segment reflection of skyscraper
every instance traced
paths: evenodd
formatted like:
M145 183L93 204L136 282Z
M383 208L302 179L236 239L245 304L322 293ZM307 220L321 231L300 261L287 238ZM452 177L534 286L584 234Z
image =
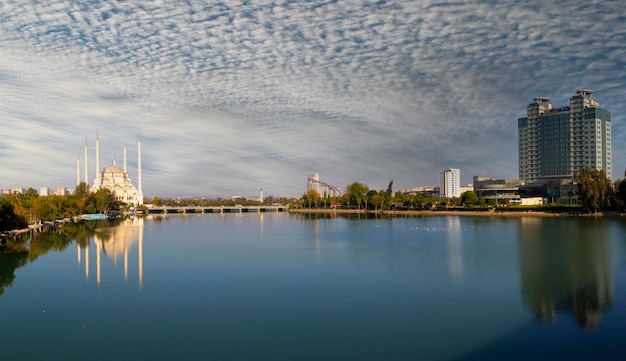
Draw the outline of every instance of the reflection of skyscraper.
M122 258L124 265L124 275L126 282L128 278L129 260L129 255L132 253L133 245L137 244L138 276L138 282L141 287L143 283L143 219L137 217L124 220L121 224L114 226L102 229L95 233L93 240L96 246L96 275L98 286L102 283L102 261L101 256L104 255L112 260L116 264ZM87 281L89 278L89 254L89 241L85 246L85 274ZM78 263L81 264L80 247L79 247Z
M448 270L450 277L457 281L463 281L463 252L461 232L461 221L459 217L448 217L446 227L446 246Z
M609 248L609 237L601 221L593 220L572 220L535 218L533 223L524 224L520 229L520 243L522 294L532 313L543 322L553 322L557 313L565 311L573 314L580 327L591 330L595 328L599 322L603 311L613 303L613 281Z

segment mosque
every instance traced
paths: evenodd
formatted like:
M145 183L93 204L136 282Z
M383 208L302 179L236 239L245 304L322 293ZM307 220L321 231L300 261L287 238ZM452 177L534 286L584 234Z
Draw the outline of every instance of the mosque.
M117 166L115 159L112 164L100 169L100 151L99 136L96 136L96 177L90 189L93 193L101 189L108 189L113 192L117 200L133 206L143 205L142 176L141 140L138 141L138 171L137 175L138 179L138 185L136 188L132 183L127 170L127 154L126 145L124 145L123 154L123 169ZM85 161L84 168L84 181L89 187L88 154L87 139L85 143L84 157ZM77 162L77 184L80 184L80 156Z

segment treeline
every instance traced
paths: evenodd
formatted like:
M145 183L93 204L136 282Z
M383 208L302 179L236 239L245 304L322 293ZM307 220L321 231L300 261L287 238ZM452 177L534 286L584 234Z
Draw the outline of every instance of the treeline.
M496 200L479 198L475 192L471 191L464 192L459 198L442 198L423 193L407 194L399 191L393 192L393 179L385 190L371 190L366 184L359 182L352 183L347 186L343 195L338 197L322 196L314 189L309 190L292 205L297 208L333 208L379 210L444 210L452 208L492 208L498 205ZM626 211L626 171L624 179L619 179L613 183L606 176L605 172L601 170L593 170L588 167L584 167L574 175L574 181L577 186L577 191L564 195L570 199L577 199L579 210L587 212L614 211Z
M296 200L293 205L296 208L332 208L378 210L422 210L445 209L452 207L458 207L464 204L473 204L477 205L490 204L490 202L483 200L479 200L477 195L473 192L466 192L459 198L441 198L433 195L421 193L411 194L406 194L400 191L393 192L393 180L391 180L386 189L382 190L369 189L367 184L360 182L354 182L348 185L342 195L337 197L331 197L327 195L320 196L318 192L314 189L308 190L301 198Z
M27 189L25 193L21 194L10 195L5 198L0 198L0 231L4 231L23 228L30 224L35 224L44 221L48 221L85 214L103 213L117 211L124 205L115 199L114 193L107 189L101 189L96 192L90 192L86 183L80 183L76 188L74 194L69 196L39 196L34 188Z

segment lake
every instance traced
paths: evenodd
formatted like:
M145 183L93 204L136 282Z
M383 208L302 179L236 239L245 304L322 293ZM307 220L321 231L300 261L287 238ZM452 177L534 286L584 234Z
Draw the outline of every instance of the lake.
M293 215L282 213L235 214L157 215L112 222L100 221L68 226L63 233L48 232L35 236L24 245L13 245L10 252L0 253L0 357L4 360L501 360L622 359L626 334L626 219L605 217L489 217L449 216L377 218Z

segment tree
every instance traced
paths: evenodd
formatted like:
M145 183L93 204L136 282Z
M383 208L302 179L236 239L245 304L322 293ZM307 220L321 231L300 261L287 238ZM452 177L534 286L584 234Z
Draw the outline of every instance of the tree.
M304 196L304 201L308 206L308 208L311 208L311 206L317 207L317 205L320 199L320 196L317 190L313 189L309 189L305 195Z
M397 208L400 204L400 206L404 206L404 203L408 200L408 196L403 193L399 191L396 191L394 195L394 200Z
M117 201L113 192L105 188L101 188L96 192L91 194L90 198L88 203L94 208L96 212L104 213L108 211L119 210L119 205ZM89 207L84 208L87 210Z
M626 211L626 175L626 171L625 170L624 176L625 178L617 181L615 187L617 200L620 201L624 208L624 211Z
M392 191L393 185L393 180L391 180L388 185L387 189L384 194L384 204L387 206L389 206L391 202L393 194L393 189Z
M361 204L367 202L367 194L369 190L368 186L362 183L358 182L354 182L346 187L346 191L349 201L349 205L354 204L360 209Z
M479 198L477 194L473 191L467 191L461 194L461 196L460 203L466 206L469 205L475 205L479 203Z
M86 198L89 194L90 193L88 185L84 182L80 182L77 186L75 190L75 196L79 198Z
M377 192L370 197L370 203L375 206L375 210L382 209L385 203L385 201L386 193L382 191L378 192Z
M6 200L0 198L0 231L6 231L19 228L26 226L26 222L19 218L17 214L15 214L13 204Z
M605 206L607 202L610 190L611 182L606 176L603 170L598 170L585 166L578 171L574 176L574 180L578 187L578 194L582 202L583 208L587 209L587 212L597 212Z

